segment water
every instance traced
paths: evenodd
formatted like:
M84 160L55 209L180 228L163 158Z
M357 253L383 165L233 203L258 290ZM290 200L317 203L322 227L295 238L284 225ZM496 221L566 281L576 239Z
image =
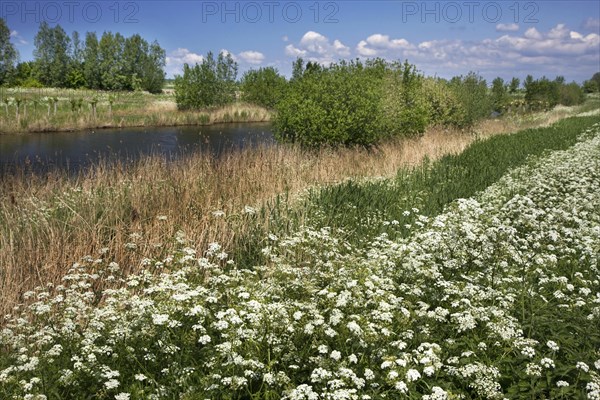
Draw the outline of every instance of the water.
M161 155L170 161L195 152L201 152L218 156L225 152L238 150L242 148L262 144L271 145L274 141L270 123L238 123L205 126L181 127L133 128L101 130L90 130L75 132L61 132L0 135L0 174L5 174L23 167L38 172L45 172L51 169L62 169L72 172L77 172L85 169L102 159L129 162L147 155Z

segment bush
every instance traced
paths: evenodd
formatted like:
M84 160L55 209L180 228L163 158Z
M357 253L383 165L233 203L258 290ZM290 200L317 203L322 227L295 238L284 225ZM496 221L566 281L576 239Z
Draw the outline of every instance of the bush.
M428 78L423 81L422 90L427 100L430 124L442 126L449 126L458 125L457 121L463 121L465 112L454 91L449 90L448 83L442 79Z
M382 109L382 92L381 78L376 76L375 67L368 67L357 61L348 63L332 64L328 69L309 64L301 77L293 80L288 90L276 108L277 113L273 123L277 140L297 142L306 146L316 146L324 144L335 145L341 144L346 145L370 145L376 143L385 133L385 125Z
M423 133L430 122L430 107L423 89L423 76L418 73L415 66L406 62L401 65L397 63L387 65L383 82L384 93L383 102L383 111L387 134L391 136L398 136L402 135L409 136L415 135Z
M526 91L525 100L533 111L534 110L545 108L553 108L558 104L560 99L559 86L560 85L558 81L550 81L547 77L543 77L537 80L528 79L525 83L525 87Z
M242 97L244 101L265 107L266 108L273 109L282 97L287 85L285 77L281 76L275 68L271 67L248 71L244 74L241 81L241 85Z
M580 104L585 101L585 94L583 89L577 83L573 82L566 85L561 85L559 89L559 100L560 104L567 106L571 106Z
M477 122L489 116L493 107L491 98L488 93L487 83L482 77L472 72L464 76L454 77L450 82L449 86L461 105L462 112L456 113L452 122L453 125L460 128L467 128L471 127Z

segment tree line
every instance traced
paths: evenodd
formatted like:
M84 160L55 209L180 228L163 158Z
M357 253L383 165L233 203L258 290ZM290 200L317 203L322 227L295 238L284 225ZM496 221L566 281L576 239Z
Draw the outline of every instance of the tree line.
M59 24L53 27L45 22L41 23L34 40L34 61L18 63L18 52L10 41L10 31L4 20L0 19L0 86L80 88L116 91L145 90L155 94L162 90L165 78L166 53L156 41L149 43L137 33L127 38L119 33L105 32L99 38L95 32L87 32L83 39L76 30L70 37Z
M507 82L498 76L489 87L485 79L473 72L447 80L439 78L425 77L410 63L390 62L380 59L342 61L326 66L298 59L294 62L292 76L288 80L271 67L248 71L237 81L238 65L229 54L220 53L216 58L210 51L202 62L193 66L185 65L182 74L175 79L175 90L178 107L182 110L196 110L221 106L239 99L274 110L274 131L279 140L298 142L312 147L324 144L371 145L387 137L418 135L431 125L468 129L482 119L507 113L546 110L560 104L571 106L585 101L584 88L576 83L566 83L563 76L552 81L545 77L535 80L529 75L523 83L516 77ZM599 72L590 81L600 77Z

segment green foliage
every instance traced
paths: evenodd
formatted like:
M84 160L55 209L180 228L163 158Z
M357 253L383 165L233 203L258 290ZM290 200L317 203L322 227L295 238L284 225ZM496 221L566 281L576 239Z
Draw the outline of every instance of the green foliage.
M526 92L525 96L525 100L533 110L540 109L547 109L552 108L558 104L560 99L560 93L559 91L560 85L558 81L550 81L547 77L543 77L537 80L530 79L526 80L525 85Z
M430 116L431 112L427 97L423 89L423 83L424 79L422 75L418 73L415 66L406 62L403 64L395 63L379 67L381 70L385 70L383 82L383 109L386 134L390 136L408 136L422 134L430 122Z
M18 57L18 53L15 47L10 40L10 31L4 19L0 17L0 87L8 84L12 78Z
M492 81L491 93L492 97L492 103L494 110L498 112L502 112L506 106L510 99L508 92L509 91L502 78L498 77Z
M221 106L233 102L236 95L236 81L238 66L230 54L220 53L216 61L211 51L202 62L194 66L184 65L183 76L177 76L175 80L175 96L178 108L181 110L200 109L215 106Z
M585 93L582 87L575 82L574 82L564 85L564 84L559 87L559 100L560 104L567 106L571 106L581 104L585 101Z
M53 28L43 21L35 38L35 66L32 70L36 78L46 86L64 88L84 88L117 91L145 90L154 93L160 93L164 84L166 57L165 52L156 41L150 44L137 34L125 39L120 33L104 32L99 41L95 32L87 32L84 44L80 39L78 32L73 33L72 38L68 37L59 24ZM29 77L19 77L22 82Z
M489 116L493 107L492 100L488 93L487 83L482 77L472 72L464 76L453 77L450 82L449 86L461 105L462 113L456 115L457 119L453 121L454 125L461 128L469 128L479 121Z
M262 106L266 108L273 109L279 101L283 95L287 85L285 77L281 76L275 68L271 67L267 67L256 70L251 70L245 73L241 79L240 88L242 95L244 101Z
M458 122L464 120L464 110L455 92L450 89L447 81L437 78L425 78L423 85L423 90L429 106L429 116L431 125L446 126L457 126Z
M569 84L565 84L565 78L559 75L554 81L550 81L548 78L544 77L538 80L531 79L527 81L525 86L526 90L525 100L533 110L542 109L547 109L552 108L558 104L569 106L581 104L585 101L585 94L583 89L577 83L573 82Z
M37 77L40 82L49 87L66 87L70 61L69 51L71 42L70 38L59 24L52 28L44 21L40 25L39 30L34 39L35 47L34 54L36 66Z
M520 85L520 79L516 77L513 77L510 82L509 84L509 88L508 90L510 94L514 94L518 92Z
M377 71L379 65L365 65L358 61L342 62L326 68L316 64L308 63L300 78L298 70L285 95L277 105L274 126L276 137L280 140L300 143L305 146L334 145L372 145L386 135L386 121L383 110L383 75Z

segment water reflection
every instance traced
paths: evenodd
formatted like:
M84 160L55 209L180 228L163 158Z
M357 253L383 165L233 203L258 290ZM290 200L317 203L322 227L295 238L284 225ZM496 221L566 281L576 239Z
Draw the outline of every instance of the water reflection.
M59 168L74 172L79 171L102 159L109 159L115 161L132 161L149 154L160 155L170 160L198 151L218 156L226 152L260 144L272 144L274 140L270 123L240 123L238 124L223 124L207 126L146 128L133 128L72 132L63 132L8 135L0 135L0 173L8 173L24 166L38 172L43 172L53 168Z

